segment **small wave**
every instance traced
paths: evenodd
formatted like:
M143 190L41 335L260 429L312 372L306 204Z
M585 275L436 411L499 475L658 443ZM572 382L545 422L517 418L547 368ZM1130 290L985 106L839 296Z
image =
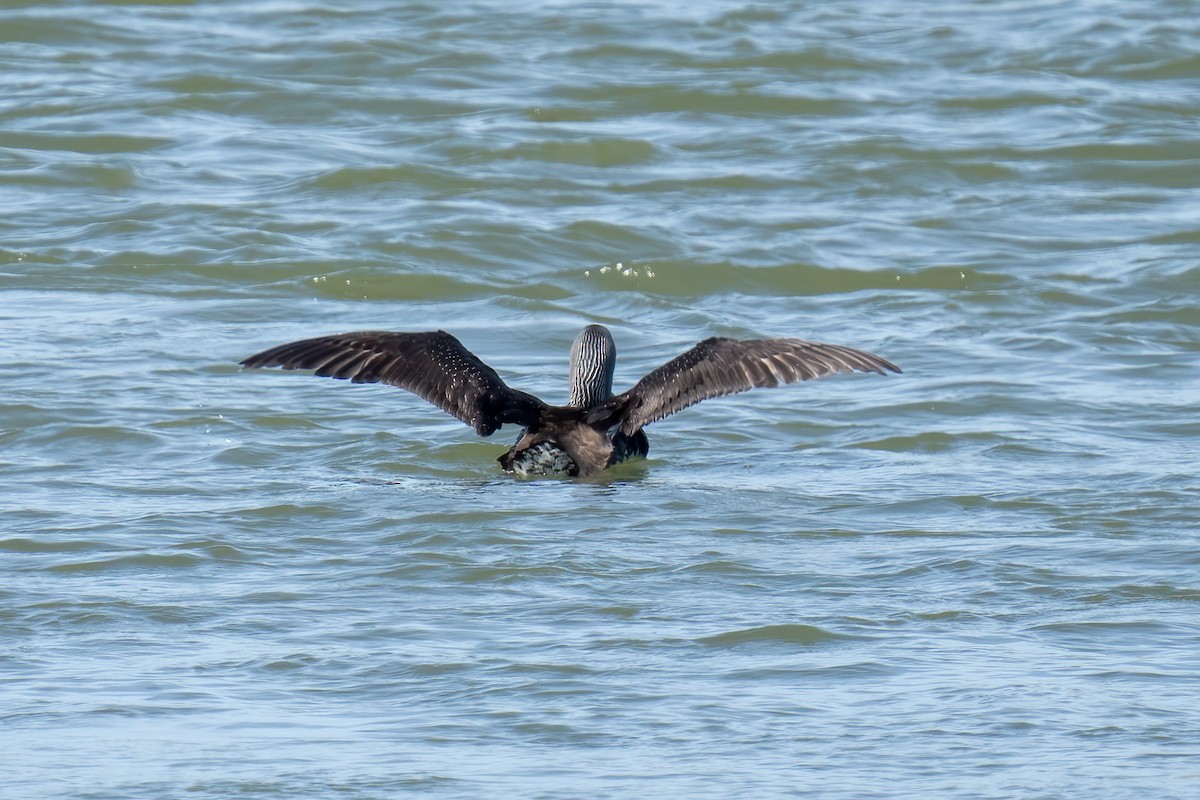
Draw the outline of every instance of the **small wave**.
M189 553L160 554L156 553L138 553L105 558L55 564L47 569L52 572L64 572L69 573L88 572L191 569L207 560L203 557Z
M47 539L22 537L0 539L0 551L27 554L54 553L63 553L101 550L107 546L103 542L96 541L65 539Z
M483 150L472 148L466 153L474 161L500 159L520 159L601 167L620 166L649 162L654 157L656 149L652 142L640 139L592 138L580 140L547 140L524 143L501 149Z
M804 263L791 263L774 266L749 266L726 262L708 263L677 260L651 260L646 262L634 262L627 268L605 272L600 269L589 269L587 277L594 283L612 287L629 285L622 282L630 268L646 279L637 288L657 294L680 296L702 296L730 292L757 295L784 296L811 296L877 290L915 290L942 291L958 289L999 289L1009 286L1013 280L1007 276L961 267L930 267L918 270L900 271L892 269L863 270L825 267Z
M730 631L697 639L699 643L715 647L734 647L745 644L761 642L771 642L785 644L813 645L822 643L855 638L813 626L801 624L777 624Z

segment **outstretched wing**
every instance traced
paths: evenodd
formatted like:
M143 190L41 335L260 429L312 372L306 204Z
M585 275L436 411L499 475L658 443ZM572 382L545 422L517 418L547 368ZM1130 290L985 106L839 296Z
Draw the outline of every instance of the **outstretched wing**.
M726 338L709 338L642 378L632 389L610 401L615 406L626 403L620 430L629 436L642 427L708 398L737 393L757 387L770 387L842 373L858 371L885 374L885 370L901 372L894 364L870 353L844 346L794 339L733 340Z
M527 426L537 421L545 404L534 396L509 388L494 370L465 348L457 338L443 331L414 333L372 331L362 331L308 339L277 346L251 356L239 363L245 368L278 367L285 369L313 369L318 376L350 380L356 383L385 383L410 391L473 427L478 434L488 437L505 422Z

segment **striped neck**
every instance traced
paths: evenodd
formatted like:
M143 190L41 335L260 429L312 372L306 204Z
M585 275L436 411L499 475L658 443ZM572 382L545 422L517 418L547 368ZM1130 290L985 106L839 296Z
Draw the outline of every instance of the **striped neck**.
M570 363L570 393L569 406L589 409L611 398L616 354L615 344L610 332L601 325L588 325L572 344Z

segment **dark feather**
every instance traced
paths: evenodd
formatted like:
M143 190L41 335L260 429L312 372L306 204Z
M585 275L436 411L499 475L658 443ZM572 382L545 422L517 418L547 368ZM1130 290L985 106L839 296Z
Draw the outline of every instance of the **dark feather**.
M453 336L443 331L415 333L364 331L314 338L277 346L246 358L240 364L246 368L275 367L286 369L313 369L318 376L350 380L356 383L385 383L410 391L473 427L481 436L489 436L505 422L528 426L539 420L544 405L537 397L509 388L494 370L469 351Z
M757 387L770 387L842 373L857 371L885 374L885 370L900 373L900 369L885 359L851 347L792 339L735 340L724 338L710 338L643 377L632 389L609 402L614 407L626 403L620 430L629 436L644 426L706 399L741 392Z

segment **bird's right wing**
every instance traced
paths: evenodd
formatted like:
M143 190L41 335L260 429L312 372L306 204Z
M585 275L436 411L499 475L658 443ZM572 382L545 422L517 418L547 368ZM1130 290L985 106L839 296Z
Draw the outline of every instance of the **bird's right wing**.
M876 355L845 346L785 338L748 340L711 338L703 341L681 355L646 375L629 391L613 398L609 405L615 410L623 406L621 429L627 436L651 423L706 399L741 392L757 387L770 387L842 373L858 371L884 374L885 370L901 372L894 364Z

